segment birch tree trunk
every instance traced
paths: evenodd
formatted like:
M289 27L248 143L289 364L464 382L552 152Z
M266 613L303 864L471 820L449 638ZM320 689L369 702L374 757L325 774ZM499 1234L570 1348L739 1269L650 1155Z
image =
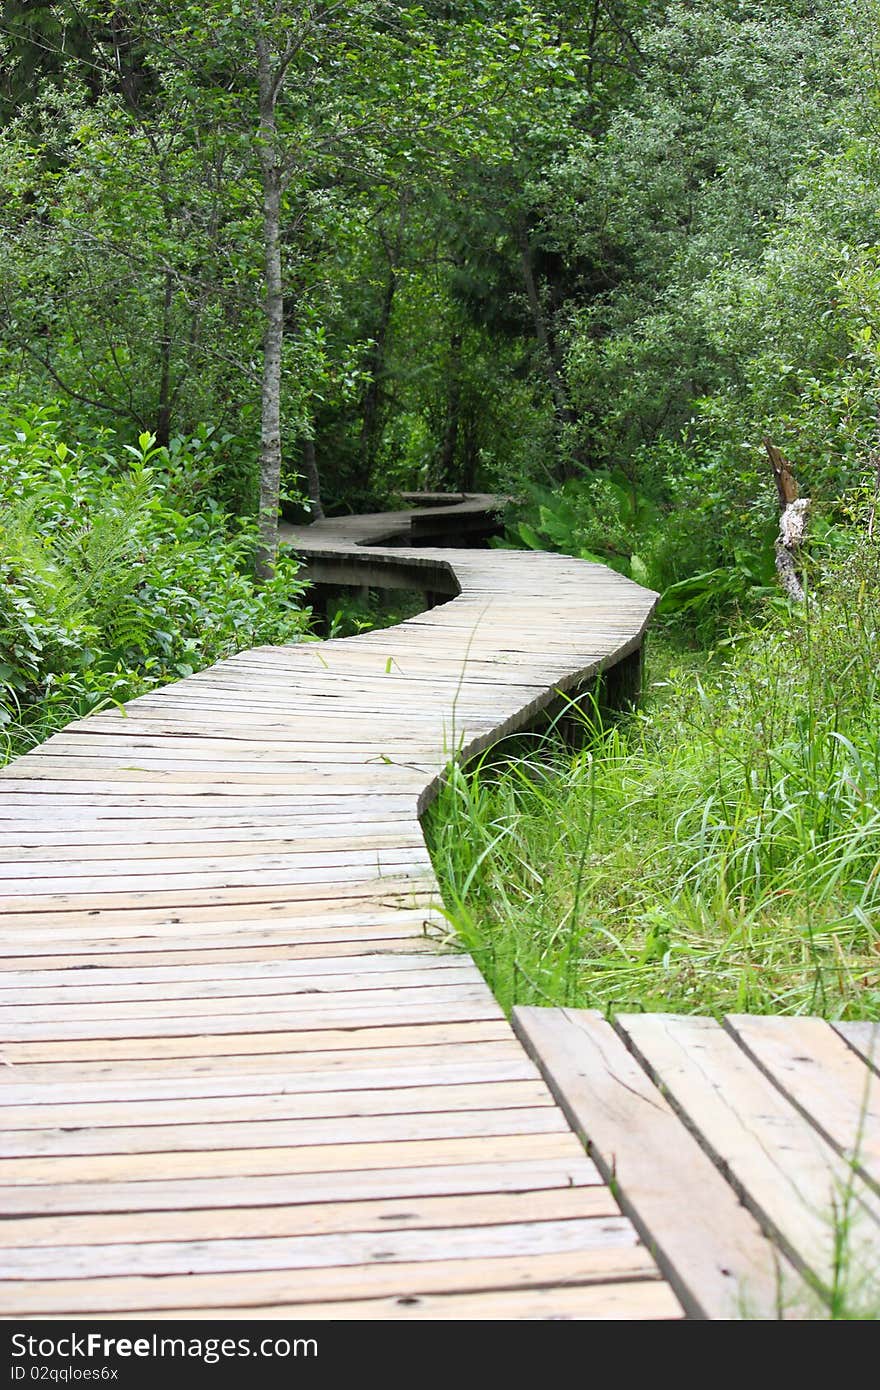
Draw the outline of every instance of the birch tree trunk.
M262 223L265 269L265 320L261 404L261 422L259 536L255 570L258 579L267 579L273 574L278 542L278 519L281 477L281 382L284 323L284 305L281 251L281 171L277 155L276 106L277 90L268 41L259 35L256 42L259 74L259 152L262 187Z

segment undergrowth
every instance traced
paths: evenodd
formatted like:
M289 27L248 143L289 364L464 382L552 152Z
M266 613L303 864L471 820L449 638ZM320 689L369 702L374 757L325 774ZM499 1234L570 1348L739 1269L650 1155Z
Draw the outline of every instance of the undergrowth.
M230 517L215 500L210 431L161 449L144 433L136 445L121 444L108 432L67 437L50 407L19 412L0 408L0 763L30 748L58 728L108 702L120 702L258 643L297 641L305 632L309 614L301 608L302 585L294 558L281 556L272 580L258 587L251 576L255 531L253 523Z
M581 705L582 746L574 751L557 732L493 750L467 771L455 767L428 819L430 841L450 921L460 943L475 955L503 1006L529 1002L636 1011L813 1013L831 1017L876 1018L880 1012L880 669L880 551L863 545L839 563L820 595L799 613L777 605L763 626L744 631L715 665L680 660L661 646L649 658L646 701L640 712L613 722L601 717L596 702Z

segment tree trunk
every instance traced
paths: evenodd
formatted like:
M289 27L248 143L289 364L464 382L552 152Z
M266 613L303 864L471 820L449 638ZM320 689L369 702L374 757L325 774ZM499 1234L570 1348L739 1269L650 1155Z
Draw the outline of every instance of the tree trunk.
M369 375L362 402L362 420L359 443L361 460L365 481L369 479L375 458L382 389L381 379L384 369L386 347L397 281L396 268L391 265L384 290L379 321L366 364Z
M476 491L476 477L479 454L477 416L472 408L465 411L464 420L463 458L461 472L461 490L466 493Z
M259 537L255 571L258 579L271 578L277 553L281 468L281 394L284 317L281 247L281 178L276 149L275 89L268 44L264 37L257 37L260 109L259 152L262 186L262 226L265 268L265 322L262 379L259 523Z
M393 241L380 229L380 236L388 263L388 273L384 288L379 320L367 362L369 377L362 401L362 421L359 442L360 455L365 481L370 478L375 460L381 414L386 353L394 301L398 283L398 269L403 255L404 241L409 205L409 194L404 191L399 200L397 227Z
M445 426L438 461L438 478L441 488L452 485L454 480L454 468L459 436L461 393L461 359L462 337L461 331L455 330L451 338Z
M310 508L310 515L313 522L323 520L325 515L322 504L319 473L317 468L315 444L313 439L306 439L303 443L303 461L302 476L306 484Z
M553 400L558 430L571 422L573 418L561 374L558 358L535 279L533 256L525 222L521 222L518 229L518 245L525 289L533 321L535 334L544 362L548 382Z
M799 488L789 463L780 450L768 437L763 442L771 464L778 493L780 509L780 526L775 548L777 573L783 588L790 599L795 602L805 602L805 592L798 573L797 560L806 531L810 507L810 498L799 498Z
M172 345L170 319L173 300L173 279L171 270L166 270L165 274L162 321L162 334L159 345L160 365L159 396L155 428L156 441L159 446L167 448L170 436L171 410L171 355Z

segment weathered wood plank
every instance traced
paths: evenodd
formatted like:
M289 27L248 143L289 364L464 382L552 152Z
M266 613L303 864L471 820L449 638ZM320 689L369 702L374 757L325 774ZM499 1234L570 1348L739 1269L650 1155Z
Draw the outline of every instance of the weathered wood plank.
M416 1229L436 1231L534 1221L619 1217L618 1206L605 1185L543 1188L523 1177L524 1190L443 1196L262 1207L241 1206L224 1211L221 1227L216 1210L153 1211L147 1224L140 1214L127 1213L37 1217L5 1220L3 1228L3 1246L8 1249L131 1244L135 1243L201 1241L395 1231Z
M362 955L356 963L331 957L313 959L307 965L292 959L274 963L242 961L231 964L166 966L143 969L103 967L97 976L71 968L10 971L0 978L0 998L5 998L3 991L16 991L14 998L20 1000L27 989L50 1000L69 994L79 997L112 990L159 991L158 997L170 997L169 990L215 986L222 989L232 986L288 982L293 990L298 983L313 989L327 988L338 979L341 988L352 987L354 981L365 982L385 976L395 980L430 972L435 981L464 975L476 980L482 978L470 958L453 950L440 955L436 951L413 949L406 958L390 955Z
M210 937L194 950L186 940L165 940L138 952L129 942L121 943L110 940L97 943L81 942L79 955L58 955L59 943L46 943L41 950L30 943L24 943L30 954L0 956L0 979L8 971L33 968L36 963L44 962L51 969L90 969L119 964L128 967L183 964L297 960L361 957L366 949L389 953L408 954L413 948L422 949L426 940L413 930L388 928L373 932L365 940L366 932L356 933L353 937L320 941L301 938L284 943L283 936L274 935L274 944L266 944L267 938L245 933L242 938Z
M253 995L233 994L202 998L119 1000L40 1005L0 1005L0 1027L9 1042L24 1037L129 1037L152 1035L157 1026L165 1036L241 1029L241 1016L254 1017ZM469 1017L499 1017L501 1012L482 980L432 980L429 975L415 982L387 982L385 986L310 991L293 989L259 996L259 1021L254 1023L254 1031L267 1031L271 1028L327 1026L332 1018L388 1016L390 1021L405 1022L410 1011L429 1010L436 1021L442 1021L445 1010L461 1010Z
M218 1009L221 1005L228 1010L234 1000L261 998L265 1002L258 1007L272 1008L275 998L293 1002L303 998L331 994L337 996L369 994L374 996L390 989L429 987L433 989L480 985L472 966L356 973L321 975L316 967L314 979L284 972L282 961L276 978L268 974L208 979L191 975L183 980L138 984L69 985L55 988L8 987L4 977L0 979L0 1019L58 1017L72 1009L77 1017L115 1015L115 1005L143 1013L190 1013L191 1009ZM406 965L413 957L399 956L400 965Z
M863 1021L854 1022L838 1022L833 1025L835 1029L851 1048L855 1052L876 1071L880 1073L880 1023Z
M75 860L56 859L10 859L0 853L0 868L7 891L13 892L15 880L21 881L21 892L59 892L71 887L78 890L94 880L124 878L130 888L137 887L142 880L150 884L158 873L165 880L173 876L185 889L196 877L220 876L229 884L241 873L257 874L268 883L275 881L271 870L286 869L303 883L313 874L346 876L346 870L365 866L374 871L406 865L421 865L430 872L431 860L424 845L404 845L400 836L388 844L359 849L344 847L335 851L304 851L282 845L275 851L244 844L237 853L225 852L218 855L205 845L196 845L186 853L164 856L156 852L131 862L113 846L103 855L91 849L87 852L81 850Z
M504 1020L438 1022L430 1016L410 1023L373 1024L348 1022L336 1027L260 1033L234 1032L197 1036L69 1040L10 1043L3 1048L0 1057L8 1065L17 1066L30 1062L49 1062L60 1065L82 1061L160 1061L166 1058L246 1057L267 1054L346 1052L377 1047L410 1046L459 1042L504 1040L509 1033Z
M160 1163L163 1181L203 1176L233 1176L288 1175L412 1167L535 1158L540 1159L565 1158L576 1143L570 1132L561 1130L547 1134L520 1132L512 1121L506 1134L474 1137L340 1142L289 1147L249 1147L193 1152L179 1151L165 1155ZM156 1177L156 1159L150 1153L56 1158L0 1159L0 1185L36 1187L41 1185L135 1183Z
M880 1189L880 1079L844 1042L829 1024L816 1018L785 1018L730 1015L726 1025L752 1059L832 1145Z
M565 1285L598 1283L637 1278L656 1279L656 1270L649 1255L635 1241L631 1226L617 1243L589 1251L461 1259L321 1268L304 1271L278 1271L145 1277L9 1282L3 1293L11 1316L55 1315L59 1313L97 1316L109 1311L139 1313L161 1309L224 1306L246 1309L251 1304L344 1300L393 1294L415 1296L425 1293L493 1289L512 1289L557 1283Z
M681 1311L668 1285L655 1281L641 1280L594 1285L562 1286L557 1284L520 1291L495 1290L487 1293L465 1294L423 1294L318 1304L287 1304L247 1308L248 1320L270 1319L301 1320L475 1320L501 1321L516 1320L668 1320L681 1318ZM240 1308L181 1309L171 1317L216 1318L241 1316ZM158 1319L168 1315L161 1312L150 1314Z
M208 1241L157 1241L124 1245L46 1247L5 1250L0 1255L0 1281L119 1278L237 1273L265 1270L300 1271L377 1264L435 1261L439 1234L435 1231L385 1229L379 1233L346 1231L339 1234L260 1238L226 1238ZM562 1221L539 1221L445 1228L442 1237L445 1258L474 1260L568 1253L583 1256L589 1252L632 1247L635 1237L629 1222L617 1214L596 1219L573 1218Z
M348 1116L401 1115L453 1111L479 1111L542 1107L554 1109L547 1089L539 1080L493 1080L491 1074L466 1083L435 1083L420 1085L390 1085L382 1089L338 1090L321 1093L291 1092L276 1078L274 1091L266 1088L262 1094L209 1097L139 1103L137 1133L159 1126L160 1134L164 1126L191 1125L204 1126L251 1121L294 1120ZM37 1131L42 1136L57 1130L75 1131L74 1137L105 1128L117 1130L131 1125L131 1110L127 1101L111 1103L81 1101L60 1105L33 1103L25 1107L5 1106L2 1116L4 1131L2 1143L8 1144L13 1131Z
M778 1317L783 1300L783 1275L789 1283L794 1272L785 1260L781 1260L753 1218L603 1017L590 1011L518 1007L512 1015L516 1031L538 1063L553 1092L607 1180L613 1181L623 1209L630 1216L687 1311L693 1316L728 1319L743 1316Z
M761 1224L803 1272L827 1290L834 1283L835 1233L848 1210L853 1260L857 1261L877 1244L880 1200L745 1054L734 1039L715 1020L664 1015L626 1015L618 1021L640 1058Z
M602 1185L594 1165L577 1148L563 1158L493 1160L488 1162L422 1164L409 1168L387 1168L299 1173L294 1184L289 1174L250 1175L243 1185L240 1176L191 1178L183 1180L116 1181L37 1185L0 1186L0 1200L5 1216L46 1217L55 1215L237 1209L248 1207L276 1207L299 1203L341 1203L382 1198L406 1199L425 1196L523 1192L536 1188Z
M278 1009L254 1011L243 1004L237 1012L197 1015L192 1010L188 1015L93 1019L84 1021L17 1023L4 1026L4 1055L11 1060L35 1059L41 1046L59 1042L70 1043L67 1055L76 1057L79 1044L99 1048L106 1043L112 1055L120 1041L126 1045L157 1039L176 1049L178 1040L209 1039L213 1045L224 1036L244 1034L251 1019L250 1036L265 1046L276 1032L290 1039L291 1034L371 1027L397 1027L503 1019L503 1013L485 988L467 986L435 991L425 989L371 992L365 991L346 996L290 1001Z
M488 1106L466 1109L384 1112L310 1118L223 1120L155 1125L136 1125L90 1128L82 1124L74 1130L44 1129L6 1130L0 1139L0 1174L5 1159L87 1156L205 1153L237 1149L306 1148L317 1145L426 1140L438 1138L493 1137L520 1134L569 1134L564 1119L554 1105L508 1108Z
M325 1091L350 1091L461 1083L470 1080L492 1082L537 1077L537 1070L507 1032L497 1040L341 1051L246 1055L204 1059L195 1069L188 1058L154 1059L147 1062L72 1063L61 1068L33 1063L11 1074L0 1067L0 1106L72 1104L99 1102L146 1102L231 1096L240 1097L278 1094L302 1095Z

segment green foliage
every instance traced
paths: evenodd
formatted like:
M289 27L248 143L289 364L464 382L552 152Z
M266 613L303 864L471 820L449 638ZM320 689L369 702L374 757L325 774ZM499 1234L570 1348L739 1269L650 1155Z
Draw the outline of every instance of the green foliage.
M278 108L285 327L282 394L285 488L296 502L305 440L314 441L326 501L333 510L373 508L395 487L493 488L518 495L531 483L552 493L517 518L553 546L596 555L663 590L699 574L699 589L668 600L706 623L765 585L774 499L759 441L768 432L791 458L807 492L832 511L860 477L876 437L878 309L876 89L872 41L877 16L868 0L703 0L665 5L628 0L588 6L465 3L411 7L361 0L338 11L279 3L263 27L276 57L292 46ZM0 371L16 372L20 397L37 401L61 392L105 427L169 439L208 419L228 438L214 494L236 512L254 509L263 323L254 39L263 21L255 5L132 5L108 27L102 6L81 5L74 15L42 1L8 6L0 131ZM633 519L612 490L619 485L645 512Z
M256 643L296 641L303 635L307 615L297 605L302 589L293 559L282 559L272 581L258 589L248 573L254 542L252 524L233 520L220 509L211 494L212 438L209 430L160 450L148 433L119 449L112 437L83 431L83 439L68 443L60 429L57 411L46 407L0 411L0 681L4 695L0 714L9 753L18 751L50 729L109 700L120 701Z
M603 724L589 707L584 717L588 742L575 756L553 741L520 752L509 764L486 761L472 773L454 772L431 818L433 852L453 925L483 966L504 1005L527 1001L619 1009L722 1013L726 1010L880 1017L880 875L880 730L875 716L880 688L876 655L880 638L880 550L864 544L840 559L820 598L801 612L777 611L764 630L743 634L723 663L707 670L703 653L673 661L652 686L647 711L615 725Z
M575 147L545 181L545 195L558 245L607 268L604 292L575 307L568 357L568 383L593 459L621 461L657 438L674 438L687 423L695 401L728 373L729 361L716 348L698 298L707 277L722 275L731 259L748 266L761 257L763 239L775 219L786 214L792 180L843 139L842 94L854 71L835 31L835 8L774 5L673 5L641 34L642 66L632 90L613 113L602 138Z
M621 471L595 470L584 481L570 480L554 491L532 484L527 487L527 515L533 519L513 521L510 528L517 539L531 550L552 550L603 563L641 583L649 584L652 578L649 565L644 556L657 545L661 516L660 509Z

